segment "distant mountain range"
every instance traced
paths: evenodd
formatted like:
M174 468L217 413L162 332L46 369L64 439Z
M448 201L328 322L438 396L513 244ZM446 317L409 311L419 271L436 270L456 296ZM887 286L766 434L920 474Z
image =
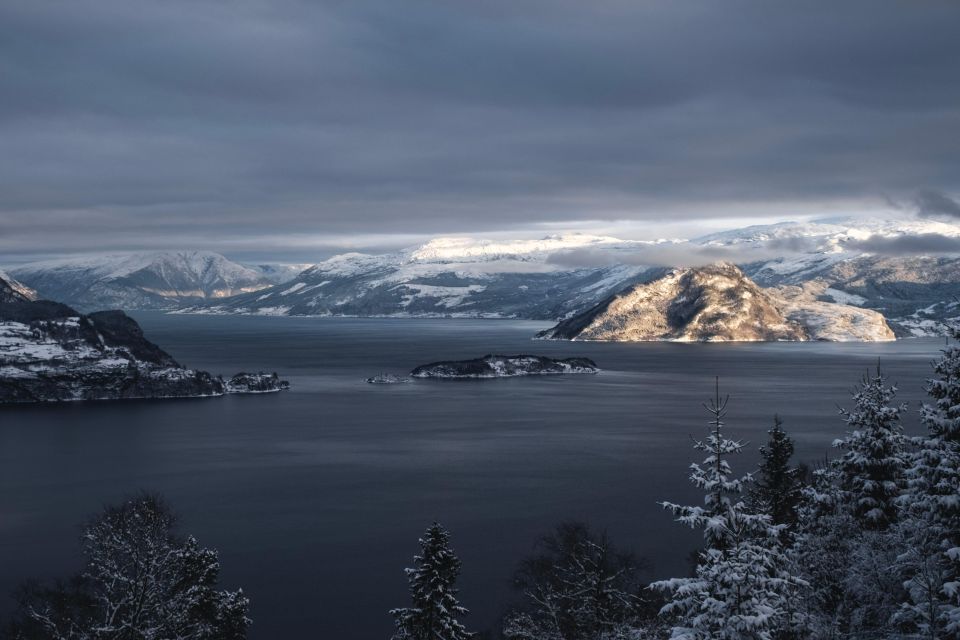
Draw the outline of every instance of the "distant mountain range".
M628 244L612 238L582 235L563 235L535 241L496 243L445 237L408 250L385 255L343 254L316 264L285 284L189 308L192 313L242 313L276 315L325 315L419 317L510 317L548 319L566 316L600 300L646 273L646 266L616 265L574 269L550 261L559 253L575 249L594 248L616 249Z
M747 227L688 240L630 241L604 236L564 234L533 240L497 242L467 238L437 238L420 246L387 254L344 253L311 266L241 265L216 254L201 252L158 253L28 264L8 269L11 275L47 298L63 300L83 309L114 307L129 309L157 308L192 313L225 314L426 317L523 318L555 321L570 318L637 284L648 283L664 275L666 268L729 262L739 265L747 277L762 287L779 287L781 297L792 291L812 302L835 302L882 312L898 336L935 334L943 330L943 322L960 317L960 260L949 251L954 245L960 253L960 225L922 219L835 219Z
M8 270L9 275L36 291L42 298L60 301L85 311L104 308L141 309L174 309L208 300L214 300L263 289L293 277L305 266L265 265L248 266L235 263L216 253L200 251L186 252L161 252L100 256L31 263L14 267Z

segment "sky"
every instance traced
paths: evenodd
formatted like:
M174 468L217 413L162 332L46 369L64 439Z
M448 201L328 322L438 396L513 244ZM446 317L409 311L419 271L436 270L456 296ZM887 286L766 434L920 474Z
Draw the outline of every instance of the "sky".
M345 249L375 250L405 246L439 234L526 238L567 229L630 238L685 237L742 224L843 214L868 215L898 213L960 219L960 3L953 0L742 1L406 0L309 2L293 0L3 0L0 7L0 252L7 262L77 253L163 249L210 249L241 258L311 261Z

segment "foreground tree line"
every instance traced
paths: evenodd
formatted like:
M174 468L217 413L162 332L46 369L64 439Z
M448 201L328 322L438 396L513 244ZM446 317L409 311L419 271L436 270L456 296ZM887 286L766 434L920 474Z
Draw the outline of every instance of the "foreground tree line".
M840 411L849 431L833 443L839 455L814 471L792 465L793 443L776 417L756 475L734 476L730 461L745 445L725 435L726 400L718 393L705 407L711 416L710 432L693 446L706 455L702 463L691 465L690 481L705 494L702 505L663 504L681 523L703 531L703 547L697 554L693 575L642 585L636 580L639 564L581 525L565 525L543 541L544 554L524 563L515 581L526 601L505 617L500 636L509 640L604 640L670 638L677 640L750 640L922 638L960 639L960 346L947 346L925 388L930 398L919 413L927 434L912 439L904 435L900 418L906 406L895 403L896 388L879 371L863 379L853 394L853 409ZM456 598L455 581L460 568L443 528L434 523L422 540L415 568L409 570L413 608L392 611L397 626L393 640L462 640L471 637L459 619L467 612Z
M693 446L705 455L702 463L691 465L690 481L705 495L702 505L663 504L682 524L703 531L703 541L690 576L649 583L641 578L648 566L582 523L565 523L539 541L535 554L521 563L513 580L520 597L495 634L482 635L510 640L752 640L921 638L960 639L960 346L947 346L926 386L930 399L919 411L926 435L908 439L900 426L904 406L895 403L896 390L879 371L864 378L853 393L853 408L841 411L848 433L833 443L839 454L813 471L792 464L793 442L775 417L757 474L735 477L730 459L745 449L742 442L727 438L724 421L727 402L718 392L705 407L711 416L709 433ZM176 533L176 518L160 497L144 494L103 512L83 532L84 569L75 576L52 585L27 584L17 593L18 609L0 636L12 640L240 640L247 635L249 603L243 592L218 590L218 554ZM425 533L408 575L410 605L390 611L396 628L393 640L465 640L476 637L462 622L468 611L459 601L456 582L462 568L445 529L435 522Z
M240 640L247 636L249 602L241 590L231 592L217 589L219 565L217 552L200 546L192 536L182 537L176 533L176 519L168 505L159 496L143 494L114 507L108 507L84 528L81 539L85 567L78 574L49 586L28 582L15 594L19 608L1 636L15 640Z

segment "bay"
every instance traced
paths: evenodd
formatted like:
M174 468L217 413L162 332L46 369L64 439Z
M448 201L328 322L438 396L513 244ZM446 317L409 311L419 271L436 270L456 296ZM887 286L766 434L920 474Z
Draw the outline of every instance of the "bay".
M419 535L435 519L448 528L463 563L461 594L472 630L491 628L515 595L510 588L511 571L540 535L562 520L583 519L654 563L650 579L682 574L698 536L674 523L656 502L700 500L687 481L689 463L697 459L690 440L705 433L708 418L702 407L719 375L722 395L730 394L728 434L749 443L746 453L733 461L735 472L752 471L775 412L797 443L797 459L815 463L831 453L830 442L845 431L836 407L849 404L849 391L860 377L880 365L900 387L900 398L909 403L905 425L914 434L923 384L942 341L906 340L893 343L612 344L531 341L531 336L547 324L523 321L189 316L135 313L148 336L188 366L230 375L242 370L277 371L293 385L289 393L212 399L104 402L0 408L0 596L27 578L51 579L79 568L78 537L83 521L101 507L141 490L162 492L180 514L182 529L220 552L224 588L242 587L252 600L252 639L326 637L346 640L390 637L392 625L388 609L406 604L405 566L409 566ZM603 368L600 374L471 381L418 381L397 385L368 385L363 378L382 372L401 374L428 361L477 357L489 353L591 357ZM10 613L12 599L0 597L0 616Z

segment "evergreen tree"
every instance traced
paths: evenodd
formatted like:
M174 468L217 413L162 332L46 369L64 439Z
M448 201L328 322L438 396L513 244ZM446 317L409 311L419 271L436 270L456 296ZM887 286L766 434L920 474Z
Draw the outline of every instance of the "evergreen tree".
M668 503L662 503L677 516L678 521L703 530L705 545L694 577L667 580L655 583L651 587L670 593L670 599L660 612L676 619L671 638L687 640L768 640L787 636L801 627L803 622L793 603L806 584L790 573L788 559L781 548L780 537L783 525L773 525L768 515L750 513L740 496L744 480L731 478L732 472L727 457L742 450L742 443L726 439L722 432L727 400L721 400L717 391L716 398L705 406L712 416L711 431L706 440L695 442L695 448L708 454L702 465L692 464L691 482L705 493L705 506L684 506Z
M927 429L927 435L913 440L917 448L907 472L908 488L903 500L905 520L900 529L905 548L899 559L899 565L909 597L898 617L928 638L960 638L960 347L955 343L945 348L940 359L934 363L935 378L928 380L927 392L933 402L921 406L921 420ZM953 340L960 339L960 330L952 329Z
M413 607L390 610L396 625L395 640L466 640L472 637L458 619L469 612L456 599L455 583L460 571L460 562L449 545L449 534L439 523L433 523L419 541L422 553L414 557L415 567L406 569Z
M853 573L854 554L864 530L842 500L837 479L837 468L826 459L812 474L812 481L802 490L798 513L797 531L789 554L797 572L809 585L806 596L800 604L806 614L810 639L830 640L849 637L858 603L849 588L848 579Z
M840 412L851 429L847 436L833 443L845 453L815 473L815 483L803 491L799 531L791 552L799 573L811 586L806 604L813 638L857 637L882 637L890 631L893 617L904 595L895 567L900 548L890 527L897 521L899 499L903 489L907 442L902 433L899 419L903 406L891 406L896 391L878 370L876 376L865 378L853 393L854 410Z
M854 409L850 411L840 409L841 414L851 430L845 438L835 440L834 446L844 450L844 454L836 461L837 475L842 495L857 519L868 529L885 530L897 517L897 502L905 483L904 475L906 463L906 439L902 432L900 417L905 405L890 405L896 394L896 386L887 386L886 379L878 369L876 376L866 376L853 393Z
M750 491L749 505L753 511L770 515L773 524L782 525L792 528L796 522L797 516L796 510L801 494L801 484L799 476L799 469L789 464L794 451L793 440L783 431L781 418L775 415L773 427L768 431L770 437L767 445L760 448L761 462L758 474Z

